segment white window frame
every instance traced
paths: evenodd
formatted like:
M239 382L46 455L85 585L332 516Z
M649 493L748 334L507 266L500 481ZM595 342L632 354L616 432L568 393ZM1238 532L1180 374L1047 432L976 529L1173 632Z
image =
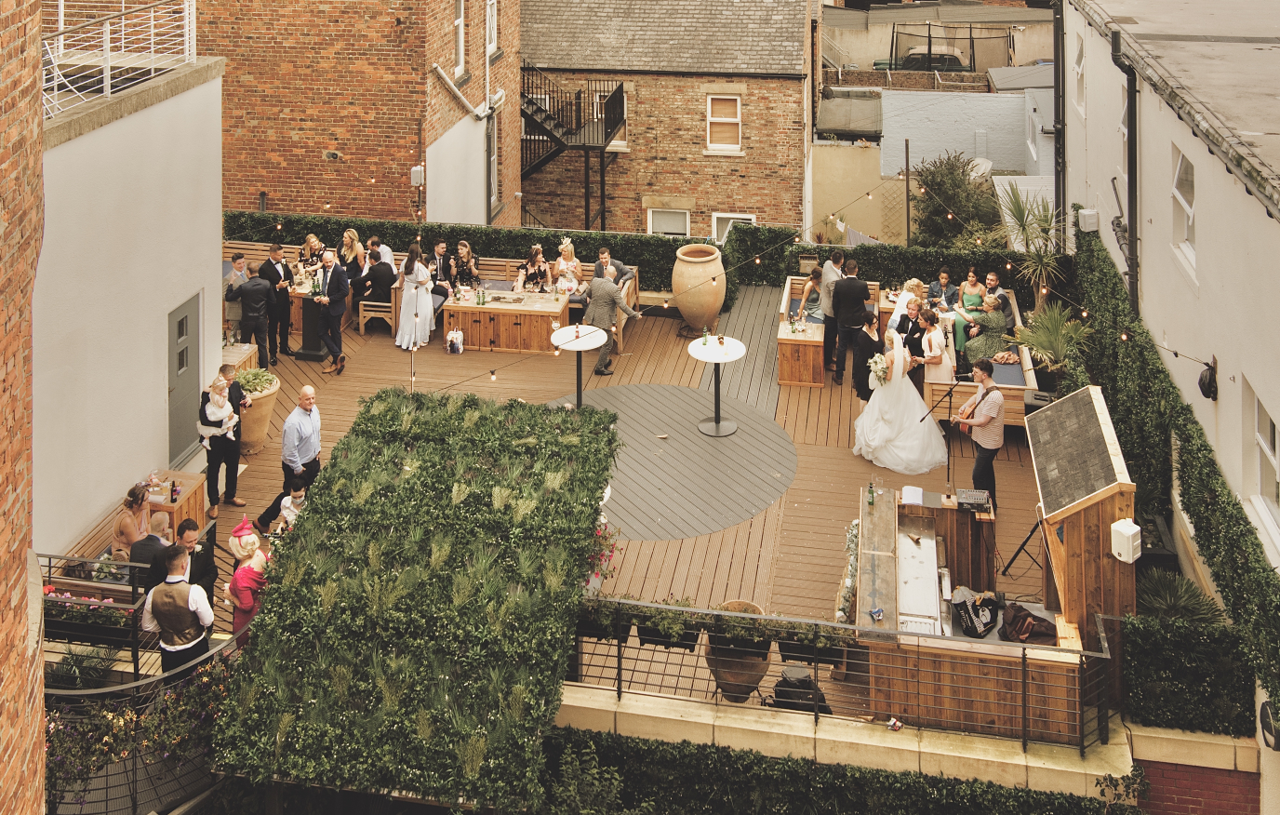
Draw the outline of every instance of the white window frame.
M723 213L717 212L712 214L712 234L717 244L723 244L732 225L732 221L756 224L756 215L752 214L738 213ZM730 223L724 227L724 235L721 237L719 223L721 221L730 221Z
M465 53L466 49L465 34L465 0L454 0L455 12L453 24L455 52L454 76L455 80L465 73Z
M486 56L491 56L498 50L498 5L497 0L486 0Z
M490 124L489 143L489 163L491 207L497 206L500 199L499 154L499 127L498 114L494 113Z
M1077 35L1077 46L1076 55L1072 67L1075 78L1075 98L1074 103L1081 116L1085 116L1086 102L1086 94L1087 88L1085 70L1085 41L1082 35Z
M706 131L706 150L713 152L737 153L742 151L742 100L740 95L709 95L707 97L706 118L707 122ZM732 123L737 126L738 140L736 144L720 144L711 142L711 127L713 123ZM733 118L713 118L711 113L713 100L724 100L729 99L734 101L736 105L737 116Z
M1265 506L1273 521L1280 525L1280 506L1272 499L1276 494L1276 484L1264 484L1264 461L1268 464L1274 477L1280 480L1280 450L1277 445L1277 432L1274 419L1255 394L1254 401L1255 405L1253 426L1255 443L1258 457L1257 495L1262 499L1261 503ZM1265 414L1269 421L1272 438L1267 439L1259 429L1259 421Z
M599 92L595 94L593 115L597 118L603 118L603 104L611 94ZM617 151L624 151L628 149L628 144L626 136L620 139L615 139L610 142L607 149ZM624 102L624 122L628 115L628 101L624 90L623 98ZM624 135L629 129L629 120L624 127Z
M1175 145L1174 149L1173 176L1171 185L1173 240L1173 244L1181 253L1194 270L1196 260L1195 235L1196 228L1194 202L1195 194L1194 164ZM1192 169L1192 201L1188 203L1177 187L1179 174L1183 161ZM1189 232L1190 240L1186 239Z
M647 211L647 228L648 234L671 234L669 233L655 233L653 229L653 212L678 213L684 216L685 226L683 237L689 237L690 227L690 210L685 210L658 208L649 208Z

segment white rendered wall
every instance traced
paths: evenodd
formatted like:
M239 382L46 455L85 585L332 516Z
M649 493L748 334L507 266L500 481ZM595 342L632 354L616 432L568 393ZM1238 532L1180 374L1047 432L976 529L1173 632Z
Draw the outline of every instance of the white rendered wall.
M1226 480L1239 496L1257 529L1273 566L1280 567L1280 534L1253 507L1249 497L1257 492L1257 458L1254 445L1254 397L1261 400L1273 417L1280 416L1280 344L1275 339L1271 303L1280 287L1280 222L1268 218L1263 207L1152 88L1139 82L1139 298L1142 320L1158 343L1201 359L1218 358L1218 401L1202 398L1196 383L1202 366L1160 350L1172 377L1204 428ZM1111 61L1110 42L1068 3L1065 17L1067 42L1067 202L1099 209L1102 240L1120 269L1126 268L1108 223L1118 211L1110 183L1113 176L1127 207L1120 121L1126 77ZM1194 264L1173 244L1173 181L1175 148L1191 161L1195 169L1196 248ZM1261 749L1261 813L1280 815L1280 752ZM1085 99L1079 101L1073 65L1079 41L1085 44ZM1244 323L1232 326L1233 314L1243 316Z
M1054 137L1044 133L1041 128L1048 128L1052 133L1054 96L1052 89L1033 88L1024 90L1024 107L1027 119L1026 124L1026 134L1025 173L1029 176L1054 176Z
M910 139L912 166L940 157L948 151L964 153L967 157L991 159L995 170L1023 171L1026 164L1025 123L1025 102L1021 94L986 94L921 91L894 91L885 89L882 94L881 174L890 175L900 172L905 162L904 139Z
M57 146L44 154L45 234L33 295L34 546L39 552L63 553L152 469L168 467L168 314L195 295L201 295L201 383L211 381L221 363L221 80L210 81Z
M487 220L486 195L486 154L485 143L486 123L466 115L426 149L426 218L428 222L470 224L485 224Z

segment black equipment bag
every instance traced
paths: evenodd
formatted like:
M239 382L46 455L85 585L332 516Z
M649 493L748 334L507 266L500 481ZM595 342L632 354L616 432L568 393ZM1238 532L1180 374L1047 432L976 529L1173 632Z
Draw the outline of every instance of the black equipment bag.
M767 701L768 705L776 708L807 712L814 711L814 700L816 695L819 713L831 714L832 710L826 701L825 695L813 680L808 669L798 666L788 666L783 669L782 676L774 686L772 699Z
M996 626L1000 604L994 593L988 592L977 594L967 587L957 587L952 594L953 623L957 625L966 637L982 639Z
M1019 604L1010 602L1005 608L1003 624L999 633L1002 640L1027 644L1057 646L1057 629L1055 623L1035 615Z

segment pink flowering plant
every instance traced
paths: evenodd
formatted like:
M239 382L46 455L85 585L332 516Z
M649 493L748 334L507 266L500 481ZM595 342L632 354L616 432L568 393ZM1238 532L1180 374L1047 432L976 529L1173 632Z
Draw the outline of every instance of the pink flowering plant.
M58 592L55 586L47 585L43 588L45 599L45 618L49 620L60 620L68 622L94 624L113 626L126 626L129 622L131 609L118 607L111 598L100 598L76 596L68 592ZM91 601L86 603L68 601Z

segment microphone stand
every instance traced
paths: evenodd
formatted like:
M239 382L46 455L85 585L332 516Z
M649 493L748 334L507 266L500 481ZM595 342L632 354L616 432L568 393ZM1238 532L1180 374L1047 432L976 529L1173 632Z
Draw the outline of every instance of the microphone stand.
M940 405L943 399L947 399L948 407L948 429L950 425L950 417L954 415L953 410L953 392L961 381L958 377L949 388L920 419L921 423L932 415L932 411ZM948 450L947 461L947 471L946 480L949 488L954 488L951 475L952 459L950 448L949 430L944 432Z

